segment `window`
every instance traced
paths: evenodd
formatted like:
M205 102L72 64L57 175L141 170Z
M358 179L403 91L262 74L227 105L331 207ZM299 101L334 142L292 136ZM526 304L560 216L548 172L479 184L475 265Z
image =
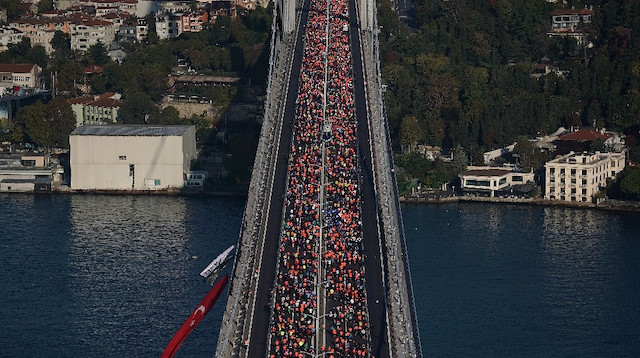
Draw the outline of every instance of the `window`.
M563 168L560 169L560 174L565 174L565 169Z
M550 168L550 174L554 174L555 172L555 168L551 167L553 168Z
M571 169L571 175L574 176L576 175L576 169Z
M582 175L585 176L587 175L587 170L585 169L582 170Z
M490 185L490 181L486 180L465 180L466 184L470 186L482 186L489 187Z

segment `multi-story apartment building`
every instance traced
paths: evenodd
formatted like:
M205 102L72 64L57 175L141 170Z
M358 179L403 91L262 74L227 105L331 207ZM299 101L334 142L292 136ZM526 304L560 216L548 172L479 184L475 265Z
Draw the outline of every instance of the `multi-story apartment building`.
M120 95L115 93L107 93L99 95L92 95L69 99L67 101L71 106L76 118L76 126L87 125L100 125L117 123L120 119L118 112L122 104L120 100Z
M182 15L182 32L201 32L203 28L203 24L207 23L209 20L209 16L208 12L204 11L197 11L199 12L186 13Z
M9 45L14 44L18 44L22 42L23 36L23 32L14 28L7 26L2 26L0 29L0 51L4 51L7 50Z
M156 20L155 24L156 28L156 32L160 40L161 39L174 38L179 36L182 32L182 14L165 13L156 16Z
M108 21L92 19L82 19L79 21L74 21L71 26L70 30L71 40L71 50L87 51L92 46L100 42L104 44L107 47L115 40L115 25Z
M12 21L9 26L23 32L23 36L29 38L32 46L38 45L43 46L47 54L51 54L53 51L51 44L55 31L58 30L68 33L68 23L65 19L42 17L44 18L25 18Z
M96 14L98 16L111 12L125 12L131 15L135 15L136 13L138 0L80 0L79 4L83 6L95 8Z
M0 87L7 88L17 87L26 88L38 88L40 84L40 78L41 68L35 64L8 64L0 64Z
M140 42L146 40L148 36L148 26L144 18L137 18L133 17L126 20L119 28L116 37L118 41Z
M571 152L559 158L550 161L545 164L545 199L552 200L582 202L592 202L596 194L607 185L607 180L614 178L625 168L626 160L626 151L606 153L597 152L593 154L584 152L580 153Z

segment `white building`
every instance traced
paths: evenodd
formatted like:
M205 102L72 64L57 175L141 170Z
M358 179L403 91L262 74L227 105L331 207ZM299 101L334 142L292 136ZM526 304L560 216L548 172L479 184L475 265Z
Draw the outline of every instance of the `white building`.
M572 152L559 158L550 161L545 164L545 199L549 200L591 202L599 191L607 186L607 179L613 178L625 168L626 160L626 151L611 153L603 153L597 152L593 154Z
M99 95L89 95L66 100L70 105L76 117L76 126L87 125L100 125L117 123L120 119L118 113L122 104L120 94L114 93L106 93Z
M102 126L87 125L76 128L70 135L71 188L82 190L154 190L184 187L191 160L196 158L195 133L195 126L114 125Z
M40 85L40 78L41 68L35 64L12 64L4 63L0 65L0 88L10 88L14 86L25 88L38 88Z
M459 174L462 190L468 193L473 193L493 197L500 191L505 190L511 186L525 184L534 182L534 173L515 172L511 167L488 167L470 166L467 170Z
M82 19L79 21L72 23L70 27L71 45L72 50L86 51L92 46L100 42L107 48L111 45L115 38L116 29L114 24L108 21L92 19Z
M23 32L17 29L7 26L0 26L0 51L6 51L9 45L14 44L21 44L23 37Z
M165 13L156 16L155 20L156 32L160 40L161 39L165 39L178 37L182 32L182 14Z

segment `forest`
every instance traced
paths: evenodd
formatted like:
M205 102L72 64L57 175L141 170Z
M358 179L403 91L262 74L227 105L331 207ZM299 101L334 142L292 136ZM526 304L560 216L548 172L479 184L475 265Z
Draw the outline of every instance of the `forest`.
M590 44L578 46L575 39L548 36L551 26L550 12L561 5L541 0L489 0L477 1L455 0L414 0L415 28L410 29L399 22L388 0L378 2L378 16L381 27L380 39L383 80L386 85L385 104L396 151L417 144L440 146L446 150L461 146L473 163L481 163L481 152L512 144L519 136L533 137L554 132L560 126L595 126L625 133L633 162L640 160L638 145L640 108L640 2L619 0L570 1L564 7L582 8L593 5L594 14L592 23L586 30ZM537 79L531 77L534 67L545 56L566 73L563 77L552 73Z

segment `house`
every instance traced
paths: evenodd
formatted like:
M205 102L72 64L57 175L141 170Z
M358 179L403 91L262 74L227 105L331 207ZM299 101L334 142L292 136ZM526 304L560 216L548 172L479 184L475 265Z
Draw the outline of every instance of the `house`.
M214 23L218 16L228 16L232 18L237 18L237 8L234 2L230 0L220 0L218 1L212 1L210 4L210 22Z
M86 125L76 128L70 135L71 188L78 190L154 190L184 188L191 161L196 158L195 133L195 126L117 125L102 126Z
M76 118L76 126L89 125L100 125L117 123L120 119L118 112L122 104L120 100L120 95L115 93L105 93L105 94L90 96L84 96L66 100L71 106Z
M20 44L22 41L24 35L22 31L9 26L0 26L0 51L6 51L9 45L16 44Z
M31 153L6 153L0 154L0 192L19 192L50 191L53 183L61 183L63 175L63 168L47 154Z
M569 9L558 9L551 12L551 28L547 35L552 36L561 36L559 37L569 36L575 38L579 47L587 43L587 31L591 25L594 12L592 8L586 8L578 9L573 8Z
M578 152L589 151L592 143L596 140L603 140L605 147L611 150L621 151L624 147L624 141L621 136L615 133L605 131L604 129L597 130L593 128L584 128L582 129L575 129L566 134L560 136L553 142L556 146L557 153L561 155L567 154L570 152Z
M534 183L534 172L525 173L516 171L510 167L469 166L465 172L461 172L458 176L461 182L461 188L465 193L470 194L492 197L510 192L510 188L529 183Z
M499 157L511 154L514 151L516 143L514 141L514 143L508 146L507 146L483 153L483 158L484 164L489 164L494 161Z
M558 67L554 65L548 57L543 57L538 64L534 66L533 72L531 75L532 78L539 78L545 75L552 73L559 77L565 77L569 71L562 70Z
M15 87L22 88L27 88L31 89L40 87L40 78L41 68L35 64L8 64L0 64L0 88L9 88L14 89Z
M571 152L556 159L550 161L545 164L545 199L550 200L581 202L593 202L595 194L607 186L607 180L614 179L626 166L626 151L621 152L603 153L597 152L593 154L584 152L580 153Z

